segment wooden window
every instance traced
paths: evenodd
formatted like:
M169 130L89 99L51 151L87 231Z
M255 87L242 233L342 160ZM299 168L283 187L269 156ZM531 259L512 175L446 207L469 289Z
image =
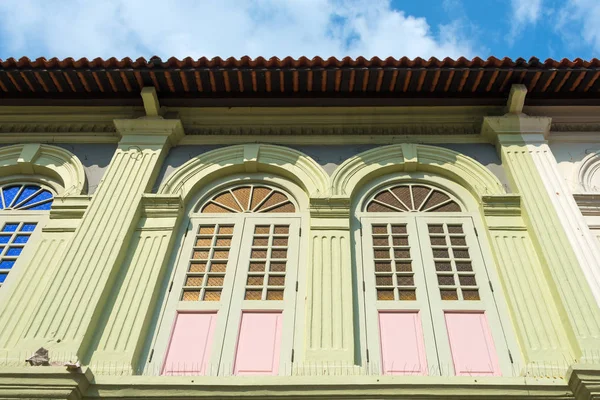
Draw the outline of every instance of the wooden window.
M206 201L192 217L191 231L184 242L181 259L174 275L173 284L155 346L164 355L160 369L163 375L276 375L290 373L296 310L296 293L300 232L300 217L295 213L296 207L290 197L281 190L263 185L242 185L221 191Z
M508 345L504 336L489 277L471 216L463 212L457 200L440 189L421 184L402 184L383 189L366 201L366 212L361 214L367 343L372 362L379 362L383 374L478 375L501 375L501 365L504 371L511 371Z

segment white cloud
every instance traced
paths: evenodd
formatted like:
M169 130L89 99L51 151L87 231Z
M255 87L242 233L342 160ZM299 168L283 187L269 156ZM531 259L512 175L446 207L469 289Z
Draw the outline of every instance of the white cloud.
M534 24L536 23L541 15L542 7L542 0L511 0L511 5L513 17L515 18L516 23L521 24L529 23Z
M403 57L473 57L475 43L465 36L458 21L432 29L424 18L417 18L391 8L389 0L185 0L177 1L151 0L56 1L40 0L1 0L0 8L0 57L18 56L97 57L148 57L155 54L165 58L171 56L181 57L219 56L223 57L260 56L327 56Z
M568 0L563 8L558 11L558 22L557 27L563 38L571 48L582 48L584 44L591 47L596 52L600 52L600 24L597 22L600 21L600 2L597 0Z
M526 25L535 25L542 14L542 0L511 0L511 28L507 38L510 44L513 44L517 37L522 31Z

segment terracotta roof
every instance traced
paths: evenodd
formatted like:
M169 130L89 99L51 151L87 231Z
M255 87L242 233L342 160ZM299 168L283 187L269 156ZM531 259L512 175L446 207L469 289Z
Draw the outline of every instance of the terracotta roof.
M461 98L505 98L512 83L522 83L528 87L530 99L600 99L600 60L553 60L493 58L455 59L388 58L383 60L376 57L369 60L362 57L337 59L307 58L231 58L169 59L165 61L153 56L150 60L124 58L64 60L39 58L33 61L27 58L0 60L0 98L59 98L111 98L138 97L141 87L154 85L162 98L231 98L316 97Z

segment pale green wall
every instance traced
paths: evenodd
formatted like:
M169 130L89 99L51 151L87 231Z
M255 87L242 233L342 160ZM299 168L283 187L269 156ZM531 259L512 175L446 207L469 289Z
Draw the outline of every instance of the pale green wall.
M333 379L336 364L352 366L344 370L351 376L334 378L340 386L370 378L362 352L357 265L352 262L356 230L350 223L352 197L367 181L384 176L419 171L453 180L469 191L480 210L475 214L485 236L483 253L490 253L491 267L499 277L506 302L502 303L512 322L511 331L520 354L514 356L520 363L515 379L506 377L480 380L457 378L417 378L424 386L454 383L459 391L469 384L483 391L497 385L525 387L532 384L528 377L535 377L550 397L562 390L565 398L574 398L566 380L569 369L577 376L582 359L596 368L600 362L600 331L598 323L600 314L561 228L531 154L533 146L508 119L493 124L494 144L470 143L434 146L400 144L389 147L370 145L305 146L283 147L252 144L238 147L175 145L184 133L177 120L117 120L122 137L119 145L60 145L64 149L72 149L72 158L80 160L82 174L86 176L91 197L84 191L65 200L57 199L51 217L37 241L26 248L20 281L0 296L0 365L23 365L22 355L44 345L51 352L82 361L97 378L90 378L92 394L102 394L101 381L107 391L123 386L147 385L153 390L172 381L184 386L193 383L182 378L139 376L116 378L140 373L149 354L169 279L188 220L189 200L208 182L231 173L264 173L286 177L304 189L311 205L303 222L305 246L309 256L305 268L307 279L321 282L303 293L306 307L305 325L298 328L296 334L305 335L305 346L296 359L321 366L318 370L304 370L308 377L286 377L266 383L310 385L310 378L322 383ZM313 304L325 301L331 304L331 311L319 314L309 312ZM315 245L321 242L331 243L339 257L323 258L328 248ZM13 154L0 164L12 168L20 165ZM226 385L249 384L241 378L228 378ZM405 379L380 378L389 384L411 382ZM337 282L341 295L332 295L331 282ZM201 378L196 382L223 383L217 378ZM366 384L378 386L378 377ZM331 339L323 340L323 333L331 334ZM0 366L0 390L4 371ZM327 396L325 389L315 395Z

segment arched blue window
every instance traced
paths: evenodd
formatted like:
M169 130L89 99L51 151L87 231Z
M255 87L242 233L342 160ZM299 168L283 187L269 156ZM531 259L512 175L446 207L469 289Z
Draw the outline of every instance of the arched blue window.
M34 231L42 214L38 212L50 210L54 196L50 191L36 184L8 184L0 187L0 214L1 218L0 241L0 287L4 283L7 277Z
M1 197L3 210L9 209L16 210L50 210L53 199L53 196L51 192L37 185L31 184L24 185L22 184L12 184L0 188Z

